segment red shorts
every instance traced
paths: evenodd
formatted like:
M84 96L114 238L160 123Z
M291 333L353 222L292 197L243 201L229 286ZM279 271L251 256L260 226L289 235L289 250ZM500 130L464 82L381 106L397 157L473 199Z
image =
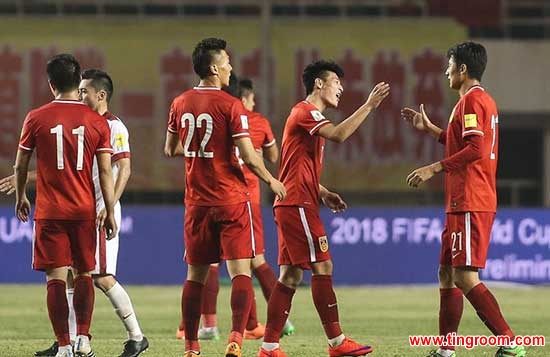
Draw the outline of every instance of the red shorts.
M451 265L454 267L469 267L484 268L485 266L490 239L491 230L495 215L495 212L462 212L458 213L447 213L445 225L442 235L442 244L440 256L440 265Z
M251 204L252 214L253 227L255 247L255 255L264 254L265 250L264 237L263 223L261 205L259 204Z
M93 270L95 266L96 236L97 229L95 220L55 220L37 219L35 222L35 236L33 240L33 269L38 270L47 270L67 266L72 266L80 272L88 272Z
M311 263L329 260L331 257L329 249L328 241L325 230L317 209L306 208L295 206L276 206L274 210L275 221L277 225L279 253L278 262L279 265L298 265L304 269L309 269Z
M224 206L195 206L191 205L186 207L184 225L185 260L190 265L204 265L220 262L220 259L229 260L250 258L254 257L254 244L252 228L252 215L249 201L237 204Z

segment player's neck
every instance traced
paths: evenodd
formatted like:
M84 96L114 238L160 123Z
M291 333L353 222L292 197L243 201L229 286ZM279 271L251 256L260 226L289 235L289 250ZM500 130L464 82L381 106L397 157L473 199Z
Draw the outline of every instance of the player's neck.
M108 112L108 107L105 105L100 105L97 109L97 113L102 116L107 112Z
M222 88L222 87L221 83L217 77L209 77L207 78L201 79L198 85L200 87L211 87Z
M55 93L55 99L58 100L79 100L78 89L73 90L75 91L65 92L59 92Z
M469 78L465 80L460 87L459 92L460 97L463 97L472 87L476 86L480 86L480 82L476 79L471 79Z
M305 100L306 101L313 105L321 112L322 112L325 110L326 106L324 102L319 95L317 95L314 93L312 93L307 96Z

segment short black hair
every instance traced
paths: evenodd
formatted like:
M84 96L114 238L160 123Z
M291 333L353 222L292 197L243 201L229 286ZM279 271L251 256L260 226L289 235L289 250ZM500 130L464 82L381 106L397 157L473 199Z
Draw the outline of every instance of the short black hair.
M302 76L303 83L305 87L306 91L306 95L312 94L313 90L316 77L317 78L325 79L329 72L333 72L340 78L344 78L344 71L339 65L332 61L319 60L308 65L304 70Z
M238 82L239 93L239 97L241 98L253 92L253 83L251 79L247 78L241 78Z
M62 93L71 91L78 88L81 79L80 64L72 54L58 54L49 60L46 67L48 78L53 87Z
M82 79L91 80L90 84L91 84L93 88L97 91L101 90L105 90L107 94L107 103L111 100L114 90L113 82L111 78L105 71L98 69L87 69L82 72Z
M466 65L469 77L481 81L481 79L485 70L487 62L487 53L485 47L478 43L468 41L456 45L448 50L447 55L447 59L453 58L458 68L462 64Z
M215 54L219 54L221 51L226 49L226 41L222 39L214 38L206 38L199 42L196 46L194 50L192 55L193 67L196 74L202 79L208 77L211 73L209 68L212 63L213 55Z

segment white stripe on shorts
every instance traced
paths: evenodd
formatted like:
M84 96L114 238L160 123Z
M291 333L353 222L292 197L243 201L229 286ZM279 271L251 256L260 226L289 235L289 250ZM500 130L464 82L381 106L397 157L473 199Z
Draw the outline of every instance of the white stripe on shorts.
M307 220L305 213L305 211L303 207L298 207L302 224L307 238L309 249L310 257L310 261L312 262L316 262L316 257L313 239L312 236Z
M252 243L252 247L254 257L256 254L255 249L256 251L255 243L255 239L253 225L253 221L252 214L251 205L250 201L247 201L247 204L250 222L251 235Z
M466 212L465 215L465 241L466 259L466 263L465 261L466 266L471 266L472 263L471 258L471 221L470 212Z

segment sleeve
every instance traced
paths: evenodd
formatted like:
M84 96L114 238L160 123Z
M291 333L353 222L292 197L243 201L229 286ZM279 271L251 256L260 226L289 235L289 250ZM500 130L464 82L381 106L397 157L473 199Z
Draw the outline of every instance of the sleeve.
M483 157L483 138L479 135L470 135L465 138L466 146L461 150L457 152L449 157L441 161L441 165L442 165L445 172L452 172L461 169L470 163L477 161Z
M330 121L324 117L324 116L320 111L315 109L311 110L304 109L302 111L302 115L300 115L300 120L298 121L298 125L304 128L311 135L315 135L321 127L326 126L324 125L330 124Z
M120 159L125 158L130 158L130 154L129 135L128 131L125 125L119 120L112 121L111 130L111 144L113 151L112 161L115 162Z
M468 95L464 101L464 115L461 119L462 127L462 138L472 135L484 136L484 132L483 130L485 118L485 112L483 104L478 97L473 97L472 95Z
M98 130L99 138L98 145L96 149L96 153L106 152L111 153L113 152L111 144L110 135L110 131L109 126L106 119L98 115L101 120L97 119L94 120L98 123Z
M35 147L35 137L33 131L32 121L30 115L28 114L24 121L23 127L21 133L19 143L19 149L29 151L33 151Z
M267 118L263 118L265 136L264 137L264 142L262 143L262 147L266 148L274 145L276 142L271 126Z
M231 104L231 112L229 121L229 125L231 133L233 139L237 139L245 137L250 137L249 131L248 116L246 111L241 101L237 100L233 100Z
M168 124L168 131L174 134L178 134L180 124L178 120L178 115L176 107L176 100L175 98L171 105L169 113Z

